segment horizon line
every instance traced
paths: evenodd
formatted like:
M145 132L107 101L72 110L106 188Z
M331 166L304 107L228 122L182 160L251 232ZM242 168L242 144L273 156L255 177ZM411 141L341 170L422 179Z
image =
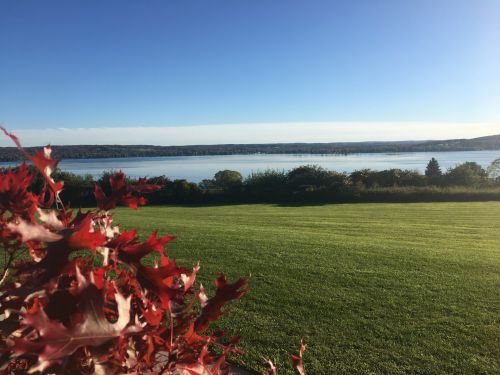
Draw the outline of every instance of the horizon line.
M187 146L237 144L272 144L295 143L345 143L431 141L476 138L500 134L500 122L417 122L413 121L367 122L347 122L277 122L218 124L172 126L127 126L75 128L66 127L29 129L24 128L8 128L17 135L25 147L34 147L42 144L63 145L137 145L160 146ZM11 145L10 140L0 138L0 147L7 147Z

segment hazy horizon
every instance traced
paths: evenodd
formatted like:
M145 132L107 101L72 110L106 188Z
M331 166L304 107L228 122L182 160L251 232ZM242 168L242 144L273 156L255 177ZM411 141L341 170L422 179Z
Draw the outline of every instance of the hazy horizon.
M301 123L262 123L151 127L123 127L75 128L17 129L7 129L17 135L24 146L39 146L48 144L59 145L101 145L105 144L128 145L154 145L163 146L231 144L286 143L372 142L381 141L416 141L472 138L500 134L500 124L494 123L437 123L405 122L339 122ZM13 146L12 142L6 137L0 137L0 147Z

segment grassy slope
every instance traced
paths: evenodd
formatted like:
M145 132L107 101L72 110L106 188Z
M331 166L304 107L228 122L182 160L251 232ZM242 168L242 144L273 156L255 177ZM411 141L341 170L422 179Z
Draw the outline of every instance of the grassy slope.
M178 239L168 251L182 265L189 266L201 259L202 265L200 279L207 285L222 270L232 279L251 274L250 291L243 300L232 304L220 325L243 337L242 346L248 354L239 360L246 368L261 370L261 357L270 357L291 374L288 353L295 350L302 335L307 343L305 363L309 374L363 374L384 373L397 374L500 373L500 202L478 203L372 204L281 207L270 205L246 205L207 207L147 207L138 211L119 210L115 218L126 227L137 227L147 231L159 228L160 232L178 235Z

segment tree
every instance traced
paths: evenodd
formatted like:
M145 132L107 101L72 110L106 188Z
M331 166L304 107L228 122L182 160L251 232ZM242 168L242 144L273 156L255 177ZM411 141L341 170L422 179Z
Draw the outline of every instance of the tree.
M172 202L172 190L173 182L169 178L164 175L160 175L162 176L157 176L148 178L147 181L148 184L152 184L159 185L160 189L156 191L149 194L148 197L148 202L154 204L163 204L167 203Z
M428 179L431 184L439 184L441 181L442 177L442 173L441 169L437 160L434 157L430 159L429 163L428 163L425 171L425 175Z
M377 186L384 187L389 187L398 186L400 181L401 175L401 169L389 169L385 170L379 171L372 173L372 177L373 177Z
M215 186L224 190L233 190L241 187L243 180L241 173L237 171L227 170L223 170L218 172L214 176L214 180Z
M315 189L322 187L328 186L331 178L331 173L327 170L319 166L315 165L303 165L295 168L288 172L287 177L289 186L294 190L304 190L312 188Z
M425 174L427 177L432 178L440 177L442 174L438 161L433 157L430 160L426 167Z
M173 181L171 186L172 190L172 194L174 202L196 202L201 200L203 195L201 190L197 184L189 182L185 179L177 179Z
M198 185L201 190L206 191L213 190L215 187L215 183L213 179L203 179Z
M485 182L488 175L486 171L476 162L467 162L460 164L453 168L450 168L445 176L445 180L447 185L456 186L476 186L480 185Z
M426 177L424 176L416 170L401 170L400 173L399 181L398 182L399 186L425 186L426 184Z
M370 176L374 174L373 173L370 169L364 169L360 170L357 170L353 172L349 176L353 186L357 186L359 188L366 187L370 187L372 182Z
M272 170L265 170L267 171L253 173L246 178L244 182L245 191L248 196L259 201L268 201L285 200L288 196L286 188L287 176L284 171Z

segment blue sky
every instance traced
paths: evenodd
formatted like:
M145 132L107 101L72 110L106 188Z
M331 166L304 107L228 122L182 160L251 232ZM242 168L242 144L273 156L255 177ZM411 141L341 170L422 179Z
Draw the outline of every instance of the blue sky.
M384 128L384 122L399 123L400 139L407 139L406 123L445 123L450 131L457 122L473 131L473 123L489 123L492 130L500 133L500 0L383 1L361 0L353 1L235 0L189 1L8 1L0 0L0 121L10 130L55 128L170 127L221 124L237 129L238 124L280 123L283 130L290 123L302 123L304 135L310 133L309 123L332 124L331 140L337 140L334 129L349 130L349 122L376 123L381 133L394 138L394 129ZM185 143L206 143L194 132ZM420 138L436 138L431 125ZM254 141L239 135L235 130L235 142ZM153 143L167 144L176 142L151 138Z

